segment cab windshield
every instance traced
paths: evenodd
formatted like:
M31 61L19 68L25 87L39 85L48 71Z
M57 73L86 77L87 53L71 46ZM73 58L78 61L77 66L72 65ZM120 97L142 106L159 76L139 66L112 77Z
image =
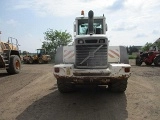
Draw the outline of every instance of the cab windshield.
M78 35L84 35L88 34L88 19L82 19L78 20ZM103 28L104 27L103 24L103 19L94 19L93 28L94 26L94 33L97 34L103 34L104 33Z
M44 55L45 54L45 50L43 49L37 49L37 54L41 54Z

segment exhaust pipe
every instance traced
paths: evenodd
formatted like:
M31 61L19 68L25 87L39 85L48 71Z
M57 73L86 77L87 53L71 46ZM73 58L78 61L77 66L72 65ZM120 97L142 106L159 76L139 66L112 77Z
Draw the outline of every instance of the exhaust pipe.
M91 9L88 13L88 32L91 36L94 32L93 24L94 22L93 18L94 14L94 13Z

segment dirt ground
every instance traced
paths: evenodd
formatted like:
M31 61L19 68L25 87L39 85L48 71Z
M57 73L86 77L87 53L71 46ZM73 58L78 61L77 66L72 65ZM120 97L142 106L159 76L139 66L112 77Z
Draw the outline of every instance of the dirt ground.
M81 87L75 92L67 94L62 94L57 90L56 81L52 74L53 68L53 64L33 65L23 65L22 70L20 74L13 75L9 75L3 70L0 71L0 120L10 120L14 119L19 120L144 120L159 120L160 118L160 67L149 66L143 66L139 67L134 65L134 61L129 61L132 66L132 74L128 81L128 87L124 94L116 93L111 93L106 89L99 87L87 87L85 86Z

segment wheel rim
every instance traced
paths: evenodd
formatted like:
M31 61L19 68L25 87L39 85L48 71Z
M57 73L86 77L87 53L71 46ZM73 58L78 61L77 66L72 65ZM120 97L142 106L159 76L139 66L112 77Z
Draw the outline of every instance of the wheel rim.
M32 63L32 60L28 61L31 63Z
M16 69L20 69L20 62L17 60L15 64L16 65Z
M40 58L39 63L42 63L42 60Z
M41 65L43 62L43 61L40 57L39 62Z

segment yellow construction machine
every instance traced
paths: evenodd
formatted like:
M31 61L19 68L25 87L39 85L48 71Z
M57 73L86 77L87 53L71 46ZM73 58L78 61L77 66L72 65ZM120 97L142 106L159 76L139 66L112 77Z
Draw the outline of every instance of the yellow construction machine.
M20 54L18 48L18 43L17 39L10 37L8 38L8 42L4 42L0 41L0 70L2 69L6 69L9 74L16 74L20 72L21 67L21 63ZM13 44L12 40L14 39L16 42L16 44Z
M33 63L40 63L38 64L49 63L47 62L51 61L51 56L49 55L47 55L46 50L42 48L43 49L37 49L37 53L34 55L30 55L26 54L23 58L23 62L26 63L32 64Z

